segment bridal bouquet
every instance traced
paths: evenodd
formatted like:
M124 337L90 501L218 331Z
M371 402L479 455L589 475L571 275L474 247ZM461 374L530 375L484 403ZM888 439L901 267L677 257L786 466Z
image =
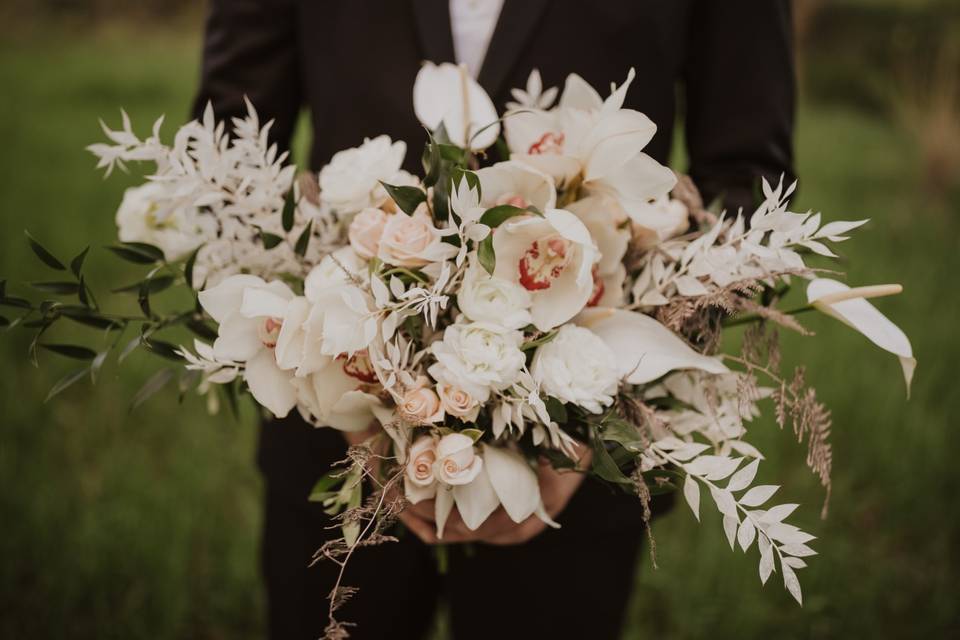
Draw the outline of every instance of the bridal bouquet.
M704 207L691 183L642 152L657 128L644 114L622 107L634 72L605 98L574 74L561 91L544 89L536 71L501 118L485 92L457 66L427 64L421 69L413 90L415 111L428 133L419 177L401 170L407 145L383 135L336 154L317 176L300 175L272 145L251 104L229 133L208 108L202 119L180 128L169 146L160 141L160 121L147 139L137 138L125 113L121 130L103 129L110 142L89 147L106 171L133 161L154 163L145 185L127 190L117 214L119 241L109 251L146 271L136 282L119 290L135 296L140 312L123 316L102 310L83 272L86 250L67 264L29 237L38 258L64 278L33 285L51 296L38 303L0 291L0 304L23 311L12 323L36 330L31 357L42 349L86 362L55 386L52 395L101 368L108 357L142 348L183 364L159 371L133 401L137 404L172 380L207 397L212 408L245 392L276 418L296 411L313 425L360 433L378 424L377 436L351 449L344 465L319 482L314 492L341 521L343 538L324 545L317 555L344 564L357 547L390 539L386 528L406 504L434 499L438 537L454 507L471 530L501 506L516 523L535 516L556 527L541 503L535 467L577 468L579 451L589 448L589 472L613 487L637 495L648 518L651 495L679 488L697 519L703 497L719 510L729 546L758 551L761 581L778 570L790 595L802 600L796 571L804 567L814 537L786 521L797 505L774 498L779 487L753 483L763 454L748 442L748 427L766 404L808 449L807 463L830 493L830 414L804 382L803 370L780 376L777 328L806 333L796 314L813 308L834 317L900 358L908 385L915 365L908 338L866 300L900 291L897 285L850 288L805 261L813 254L834 258L830 246L867 221L823 221L820 214L790 212L788 201L794 186L763 184L763 201L755 211L715 214ZM99 329L103 340L97 348L46 341L61 319ZM180 311L160 313L155 299L167 289L188 291L195 303ZM807 306L784 311L778 303L796 281L806 281ZM186 327L198 337L189 347L162 340L163 332ZM721 337L740 325L742 347L737 353L720 353ZM338 584L331 597L331 631L342 630L332 613L351 592Z

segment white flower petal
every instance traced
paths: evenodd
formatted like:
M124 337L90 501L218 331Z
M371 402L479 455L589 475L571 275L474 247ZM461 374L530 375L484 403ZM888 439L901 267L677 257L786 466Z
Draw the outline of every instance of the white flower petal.
M252 359L246 364L244 376L251 393L257 402L268 409L276 418L284 418L296 404L296 391L291 382L292 375L288 372L282 371L276 364L272 350L263 349Z
M204 309L216 322L221 323L231 313L238 310L241 305L244 290L248 287L261 287L266 285L265 281L257 276L249 275L235 275L227 278L217 285L198 293L199 300Z
M483 447L485 466L491 484L510 518L515 522L519 523L535 513L541 502L538 482L535 472L521 455L509 449L494 447L484 443Z
M453 492L458 510L466 526L471 530L476 530L499 505L500 501L490 481L486 468L481 468L480 472L471 483L454 487Z
M219 335L213 346L213 352L216 359L243 362L253 358L258 352L264 348L258 333L258 321L245 318L236 313L227 316L219 326Z
M413 95L415 112L419 121L432 131L443 123L452 142L461 147L479 150L487 148L495 142L499 134L498 114L490 98L478 83L471 77L465 68L448 63L436 65L427 61L420 70L415 81ZM472 137L486 125L491 125L478 136ZM469 121L464 118L469 115Z

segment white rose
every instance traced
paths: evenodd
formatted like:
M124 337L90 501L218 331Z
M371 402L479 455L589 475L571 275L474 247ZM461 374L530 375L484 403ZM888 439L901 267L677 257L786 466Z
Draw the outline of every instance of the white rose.
M618 388L619 376L615 355L605 342L590 330L573 325L563 325L553 339L537 349L530 372L546 393L566 403L572 403L596 414L602 413L604 407L611 405Z
M442 242L442 236L425 209L419 209L411 216L402 213L390 215L380 239L378 257L384 262L395 266L408 267L420 267L432 262L437 262L450 258L458 252L452 245Z
M435 483L436 479L434 467L437 457L435 438L430 436L421 436L412 444L408 453L408 459L405 471L407 481L418 487L429 487ZM411 498L411 502L415 503L419 501Z
M367 207L376 206L374 201L380 180L387 181L398 173L407 148L403 141L392 142L385 134L372 139L365 139L362 146L341 151L335 154L329 163L320 171L319 178L322 200L334 210L341 214L357 212Z
M442 437L436 446L436 454L437 458L434 464L434 472L438 480L450 486L466 485L472 482L482 470L483 460L474 452L474 442L471 437L458 433L452 433Z
M126 190L116 216L119 239L124 242L138 242L153 245L162 250L166 259L172 261L182 258L216 235L216 221L212 215L205 215L192 207L171 208L167 187L160 183L150 182Z
M453 385L467 392L479 402L486 402L489 398L491 390L502 390L511 386L518 378L525 363L525 357L520 348L523 337L521 331L511 330L489 323L452 324L446 328L442 340L433 344L431 348L437 362L429 368L430 375L437 381Z
M458 418L465 422L474 422L477 418L480 407L476 399L467 392L449 383L438 383L436 388L439 399L445 412L450 415Z
M532 301L530 293L518 284L507 280L490 276L473 260L467 271L457 297L457 301L461 311L473 321L499 324L509 329L518 329L531 323L532 319L529 311Z

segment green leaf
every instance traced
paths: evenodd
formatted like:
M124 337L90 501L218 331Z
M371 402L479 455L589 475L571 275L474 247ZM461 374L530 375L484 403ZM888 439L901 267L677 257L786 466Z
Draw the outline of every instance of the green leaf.
M628 479L623 473L606 448L604 442L599 436L595 428L591 428L591 447L593 451L592 462L592 469L594 473L603 479L616 484L633 486L633 482Z
M550 418L555 422L562 425L567 423L569 419L567 409L563 402L556 398L551 396L546 396L545 405Z
M168 368L159 371L149 378L133 397L130 407L131 412L140 406L164 387L174 378L174 369Z
M79 254L70 261L70 269L77 278L80 278L85 259L89 251L90 247L88 246Z
M332 473L327 473L318 480L312 489L308 501L322 501L338 493L332 489L341 482L343 478Z
M553 340L556 336L558 332L556 329L543 334L536 338L522 343L521 350L526 351L537 348Z
M425 175L423 179L423 185L429 188L436 184L440 174L441 159L439 147L428 130L428 142L425 146L421 159Z
M493 207L484 212L480 217L479 222L492 228L498 226L507 220L513 217L526 214L528 210L506 204Z
M469 437L475 442L479 441L484 434L483 430L476 428L469 428L458 432Z
M22 298L1 296L0 299L0 306L4 306L17 308L28 309L32 308L31 303L27 300Z
M44 247L27 231L24 231L31 248L38 258L49 267L61 271L65 271L66 267L49 251Z
M143 344L149 351L167 359L179 362L183 360L182 356L177 353L178 347L168 342L161 341L150 339L144 339Z
M120 328L120 324L107 318L101 316L95 312L81 307L62 307L60 310L61 315L80 324L91 327L101 329L111 330Z
M479 243L477 251L478 259L481 265L489 275L493 275L496 265L496 257L493 242L493 234L489 234L484 240Z
M426 201L426 194L421 188L410 186L396 186L380 181L381 184L400 209L408 215L412 215L420 204Z
M442 160L453 163L456 165L465 165L467 160L467 152L456 145L450 144L439 144L438 147L439 154Z
M152 278L149 278L139 282L112 290L115 293L136 293L139 295L145 290L150 294L158 293L170 287L175 281L175 277L170 275L163 275Z
M297 239L295 246L295 254L302 257L306 254L312 235L312 220L311 220Z
M90 367L91 382L96 383L96 379L109 353L108 349L97 354Z
M154 259L154 261L163 261L165 257L163 250L153 245L140 242L125 242L121 243L123 247L139 252Z
M98 355L95 351L83 346L64 344L49 344L46 343L38 345L43 349L57 354L66 357L79 360L94 360Z
M294 191L291 189L286 196L281 220L283 230L289 233L293 228L297 203L294 198Z
M284 238L278 235L262 231L259 234L265 249L269 250L274 248L283 242Z
M640 453L644 448L644 443L640 433L636 426L624 420L617 418L609 418L602 421L601 426L600 437L604 440L616 442L624 448L634 453Z
M152 255L133 249L123 246L108 246L107 249L126 261L136 264L146 265L158 262Z
M62 281L58 282L39 282L31 283L31 286L41 291L57 295L73 295L78 293L80 289L79 283L75 282L67 282Z
M193 280L193 276L196 260L202 246L193 251L185 263L184 271L185 281L189 287L194 288Z
M89 372L89 367L85 367L81 369L69 374L58 381L46 396L44 403L48 402L54 397L84 377Z
M476 191L479 197L482 197L481 183L477 174L473 171L455 167L451 173L452 191L456 191L459 187L462 181L465 179L469 189Z
M209 325L201 320L195 319L191 319L186 324L187 328L199 337L209 340L215 340L218 336L217 331Z

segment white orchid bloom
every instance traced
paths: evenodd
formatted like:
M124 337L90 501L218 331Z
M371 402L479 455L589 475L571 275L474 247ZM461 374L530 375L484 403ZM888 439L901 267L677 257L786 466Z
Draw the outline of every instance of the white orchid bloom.
M308 376L294 378L292 384L296 391L297 405L306 420L347 432L361 431L369 427L375 416L373 409L382 404L377 396L369 391L370 386L377 383L377 379L366 353L359 353L349 358L330 359L324 367Z
M245 363L244 378L254 398L279 418L285 417L296 404L296 394L291 382L292 374L279 368L274 352L281 331L295 296L288 286L280 281L266 282L261 278L250 275L236 275L227 278L216 286L201 292L199 296L200 303L210 316L219 324L218 337L213 346L213 354L218 359Z
M651 382L674 370L687 369L697 369L717 374L729 372L728 368L718 359L697 353L679 337L652 317L636 312L612 308L595 307L584 310L575 320L576 324L588 328L605 342L615 354L619 376L630 384L642 384Z
M419 121L431 131L436 131L442 123L451 142L460 147L475 150L483 150L495 143L500 131L499 118L495 106L485 91L469 74L465 66L446 63L437 65L427 61L420 70L415 80L413 94L415 112Z
M627 210L668 193L676 183L675 174L641 151L656 133L656 125L646 116L638 111L622 108L625 94L635 75L632 68L626 81L604 101L578 76L569 77L559 106L551 111L534 111L515 113L505 120L505 131L512 159L531 165L551 175L562 189L577 183L590 192L609 194L617 198Z
M807 288L808 302L816 309L840 321L859 332L880 348L898 356L904 374L908 396L917 362L913 355L911 343L904 332L867 301L866 298L897 294L903 290L899 285L880 285L852 289L845 284L833 279L812 279Z
M582 220L590 233L599 251L600 257L593 270L594 290L587 304L589 306L619 307L623 305L623 287L626 276L626 269L623 263L630 239L630 230L625 227L628 220L627 215L616 199L602 195L593 195L568 205L568 209Z
M482 190L482 199L480 203L485 209L505 204L523 208L532 206L541 212L556 207L556 191L551 177L531 166L512 161L504 161L476 171Z
M594 291L592 271L598 256L589 232L577 216L565 210L549 209L541 216L528 215L511 218L496 229L493 236L493 244L496 256L495 277L519 284L531 293L531 314L534 325L542 331L547 331L571 319L588 303Z

